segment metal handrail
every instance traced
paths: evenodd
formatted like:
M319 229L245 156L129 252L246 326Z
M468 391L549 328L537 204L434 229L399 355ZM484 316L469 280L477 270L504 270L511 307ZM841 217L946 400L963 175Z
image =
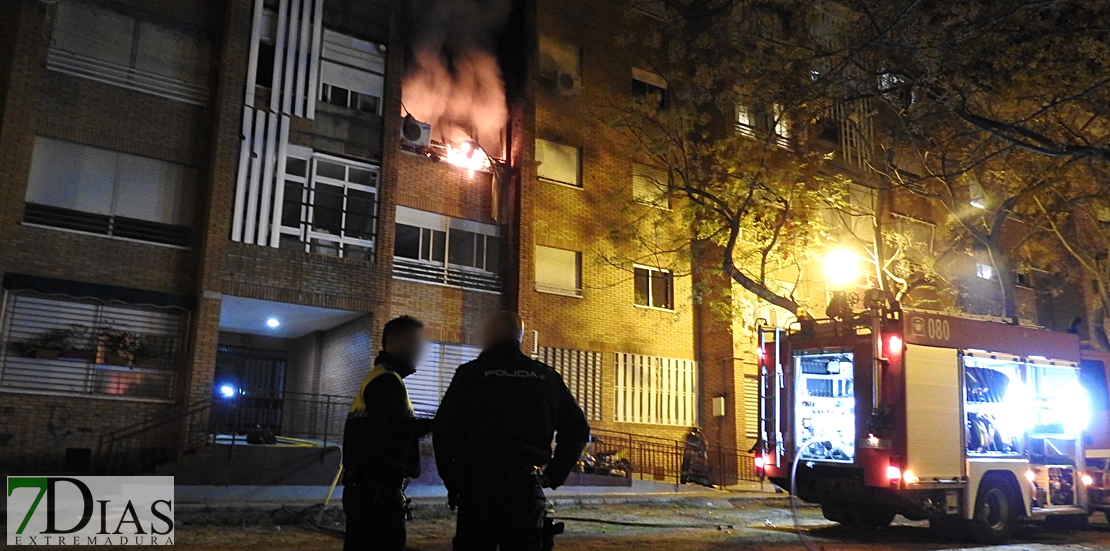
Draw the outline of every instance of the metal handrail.
M686 441L601 429L592 429L592 435L601 439L608 448L623 449L627 451L627 458L633 466L631 475L643 480L647 479L659 481L673 480L676 484L681 482L683 477L683 465L686 454ZM753 481L759 480L754 467L754 455L747 451L721 446L708 445L704 451L704 460L708 465L711 477L718 483L736 480Z

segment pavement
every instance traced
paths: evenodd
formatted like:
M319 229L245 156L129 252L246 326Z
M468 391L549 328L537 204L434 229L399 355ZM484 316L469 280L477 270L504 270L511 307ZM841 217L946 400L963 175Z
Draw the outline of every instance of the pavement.
M700 501L786 498L785 492L776 494L771 483L745 482L723 488L710 488L702 486L634 480L629 487L597 486L567 486L547 491L548 498L557 505L628 504L693 500ZM329 502L329 506L339 506L342 496L342 486L337 486L328 501L329 486L176 486L175 501L180 509L273 507L282 506L309 506ZM406 492L416 506L430 506L445 503L447 494L446 488L441 485L411 486Z

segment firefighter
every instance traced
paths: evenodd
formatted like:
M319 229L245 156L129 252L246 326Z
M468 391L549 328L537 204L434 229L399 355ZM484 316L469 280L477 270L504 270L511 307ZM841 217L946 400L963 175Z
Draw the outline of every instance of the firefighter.
M559 375L551 367L527 357L520 350L523 328L520 316L511 312L498 312L483 319L479 338L484 349L477 359L459 367L440 406L433 438L437 467L448 490L449 504L459 509L453 551L538 551L550 546L554 527L545 516L545 499L542 488L557 488L566 481L588 440L590 430L584 414ZM557 443L552 453L552 435Z
M403 551L406 545L404 479L417 477L420 473L418 439L429 433L432 427L431 419L416 419L403 379L414 372L424 347L423 324L412 316L401 316L390 321L385 325L382 336L382 350L360 385L346 419L343 455L344 473L342 503L347 520L343 551Z

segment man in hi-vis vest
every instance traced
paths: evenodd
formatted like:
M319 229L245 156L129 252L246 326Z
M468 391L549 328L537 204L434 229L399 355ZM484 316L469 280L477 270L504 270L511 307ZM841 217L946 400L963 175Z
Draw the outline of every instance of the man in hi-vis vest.
M342 501L347 520L343 551L404 551L406 542L405 513L402 490L404 478L416 478L420 473L419 438L431 431L432 420L415 418L403 379L414 372L425 345L421 322L410 316L401 316L390 321L383 327L382 350L374 361L374 365L362 381L346 419L343 450L344 486Z

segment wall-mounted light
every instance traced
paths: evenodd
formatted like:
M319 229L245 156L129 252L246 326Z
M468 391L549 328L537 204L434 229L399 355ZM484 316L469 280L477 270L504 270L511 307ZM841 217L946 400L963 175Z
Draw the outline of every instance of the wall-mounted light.
M226 398L233 398L236 394L236 389L231 385L224 384L220 386L218 390L221 397Z
M266 325L270 328L276 328L280 326L280 321L276 318L271 317L266 320Z

